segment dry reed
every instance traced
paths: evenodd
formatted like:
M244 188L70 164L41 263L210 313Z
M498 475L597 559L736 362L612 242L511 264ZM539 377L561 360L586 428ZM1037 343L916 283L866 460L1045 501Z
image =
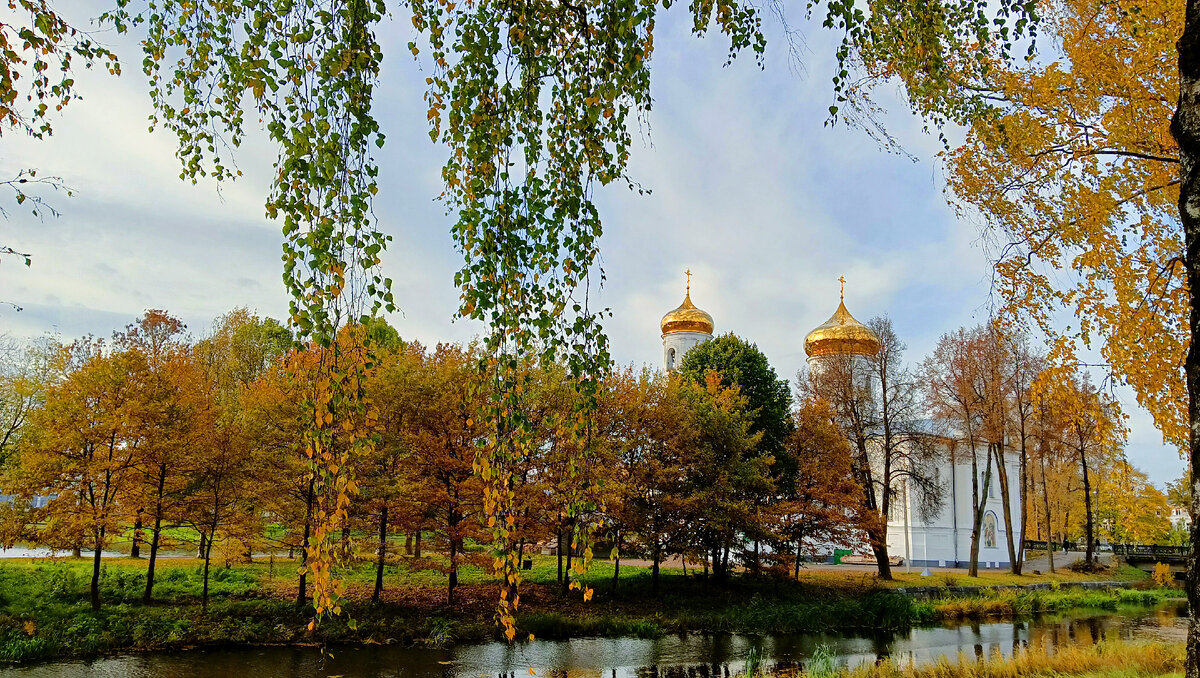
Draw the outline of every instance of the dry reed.
M963 653L953 660L944 658L934 663L916 666L904 661L888 660L851 669L843 668L836 674L840 678L1023 678L1098 675L1118 675L1122 678L1136 678L1183 674L1185 653L1183 644L1147 642L1104 641L1094 645L1065 647L1054 649L1036 645L1020 649L1011 657L1004 657L998 652L982 659ZM776 678L805 678L809 675L803 671L781 671L770 675Z

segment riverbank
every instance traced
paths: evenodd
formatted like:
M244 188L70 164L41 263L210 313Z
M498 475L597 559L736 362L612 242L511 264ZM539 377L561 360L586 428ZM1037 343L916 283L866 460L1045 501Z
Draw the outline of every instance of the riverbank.
M200 605L202 581L198 564L181 559L160 565L153 604L141 604L146 563L128 559L106 560L100 584L104 604L97 613L89 609L87 591L88 563L80 560L0 562L0 660L12 662L56 656L88 656L118 651L142 651L242 644L393 644L438 646L496 638L493 616L497 588L482 571L465 573L452 603L446 601L441 571L395 563L388 568L382 600L370 603L374 572L368 563L341 572L348 584L347 617L327 621L314 633L306 630L312 609L295 605L294 564L277 562L214 568L207 612ZM1113 609L1157 604L1177 594L1167 589L1084 591L1053 579L1057 589L1041 591L981 589L978 595L919 600L857 575L839 578L829 571L797 581L737 577L721 585L677 572L664 575L657 597L645 568L624 568L616 593L611 590L611 564L597 562L584 580L596 590L595 600L584 603L578 593L560 595L553 559L539 559L523 587L519 628L538 637L620 636L651 637L682 631L789 633L859 629L898 629L921 624L981 619L1003 619L1078 608Z

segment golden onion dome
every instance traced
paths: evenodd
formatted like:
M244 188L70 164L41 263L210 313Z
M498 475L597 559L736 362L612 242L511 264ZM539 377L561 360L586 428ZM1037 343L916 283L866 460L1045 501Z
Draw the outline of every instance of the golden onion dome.
M817 357L833 355L873 355L878 352L880 345L877 335L869 328L855 319L846 308L843 300L831 318L808 334L804 343L806 354L811 357Z
M662 335L681 332L697 332L711 335L714 331L714 323L711 315L695 306L690 299L690 271L687 271L688 283L684 301L680 306L664 315L660 324Z

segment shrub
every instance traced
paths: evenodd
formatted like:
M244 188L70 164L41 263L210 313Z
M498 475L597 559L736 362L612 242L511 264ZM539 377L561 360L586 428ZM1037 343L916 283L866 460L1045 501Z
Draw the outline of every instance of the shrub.
M1153 581L1160 587L1170 587L1174 585L1175 581L1174 575L1169 565L1160 562L1155 564L1152 576Z

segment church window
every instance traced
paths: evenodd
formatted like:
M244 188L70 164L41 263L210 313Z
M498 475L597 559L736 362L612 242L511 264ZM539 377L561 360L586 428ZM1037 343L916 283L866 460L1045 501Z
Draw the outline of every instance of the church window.
M984 515L983 526L983 544L985 548L997 548L997 517L994 512L989 511Z
M669 348L667 355L667 370L673 370L675 365L675 358L676 352L674 348Z

